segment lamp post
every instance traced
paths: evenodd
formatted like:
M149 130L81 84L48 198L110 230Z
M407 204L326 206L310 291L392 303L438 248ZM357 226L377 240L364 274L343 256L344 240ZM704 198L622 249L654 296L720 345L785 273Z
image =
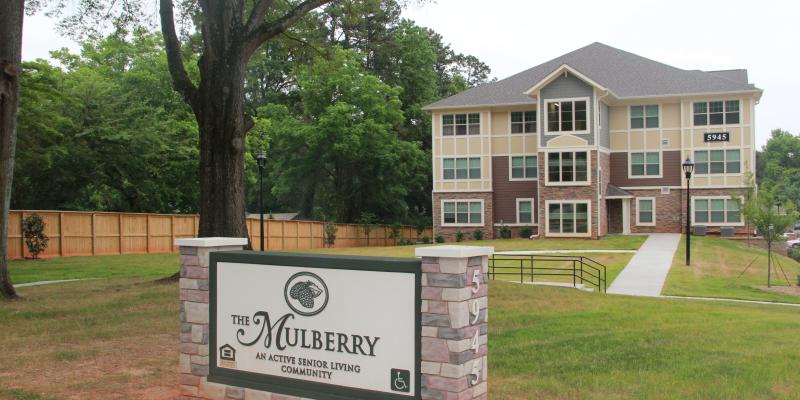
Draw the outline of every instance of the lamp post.
M682 167L685 174L687 186L686 191L686 261L685 259L686 266L690 266L691 253L690 249L691 225L691 215L690 192L690 179L695 165L691 159L689 157L682 163Z
M769 236L767 241L768 245L768 287L771 287L771 259L772 261L771 252L771 244L774 237L774 224L769 224L768 227L768 234Z
M264 251L264 219L263 196L263 174L266 164L267 156L262 152L256 157L259 170L259 197L258 206L260 217L260 250Z

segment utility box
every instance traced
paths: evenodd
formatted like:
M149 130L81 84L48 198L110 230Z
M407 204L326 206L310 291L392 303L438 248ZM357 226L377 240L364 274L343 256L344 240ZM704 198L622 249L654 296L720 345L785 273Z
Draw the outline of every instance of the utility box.
M706 236L706 227L704 226L694 226L693 229L693 235L696 236Z
M734 237L735 235L735 228L733 227L721 227L720 229L720 233L721 237L729 238L730 237Z

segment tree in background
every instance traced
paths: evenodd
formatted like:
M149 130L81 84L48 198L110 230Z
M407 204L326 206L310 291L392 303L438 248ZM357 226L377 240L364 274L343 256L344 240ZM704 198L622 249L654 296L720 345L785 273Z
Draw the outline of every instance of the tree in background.
M761 189L755 196L751 196L746 200L741 208L745 221L756 229L758 233L767 243L770 250L773 243L782 240L783 234L789 226L793 225L797 218L797 213L792 203L788 201L782 203L780 210L778 208L775 193L767 189ZM771 265L772 261L770 257L768 260L768 286L771 286Z
M12 299L17 297L16 293L9 276L7 255L8 243L7 229L12 187L17 132L16 128L20 86L22 30L25 6L24 0L5 0L0 3L0 197L0 264L0 297L7 299Z
M761 161L764 168L758 185L775 193L776 199L784 202L800 198L800 137L781 129L774 129L770 138L761 153Z
M367 212L363 212L360 216L356 222L361 226L367 240L367 247L371 246L370 245L370 234L375 228L378 221L375 215Z

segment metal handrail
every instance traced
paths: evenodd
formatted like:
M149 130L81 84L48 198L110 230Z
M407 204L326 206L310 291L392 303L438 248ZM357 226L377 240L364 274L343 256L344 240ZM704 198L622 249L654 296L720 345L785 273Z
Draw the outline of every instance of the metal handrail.
M535 276L559 276L572 277L574 287L579 283L595 286L600 292L606 292L607 286L607 267L603 264L590 258L583 256L557 255L491 255L489 262L489 277L494 280L498 276L506 276L511 275L518 276L522 284L528 276L533 283ZM568 263L563 266L556 267L541 265L549 262ZM514 265L498 265L497 261L509 263Z

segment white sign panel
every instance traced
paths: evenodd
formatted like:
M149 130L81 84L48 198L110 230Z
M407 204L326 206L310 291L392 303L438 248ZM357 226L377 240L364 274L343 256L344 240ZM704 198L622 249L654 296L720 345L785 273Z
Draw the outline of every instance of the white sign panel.
M211 278L212 323L211 328L212 349L216 349L209 380L263 390L317 398L390 399L418 398L419 328L418 270L413 263L394 262L381 266L381 260L313 256L248 253L217 253L212 257ZM375 263L373 270L365 270L370 262Z

